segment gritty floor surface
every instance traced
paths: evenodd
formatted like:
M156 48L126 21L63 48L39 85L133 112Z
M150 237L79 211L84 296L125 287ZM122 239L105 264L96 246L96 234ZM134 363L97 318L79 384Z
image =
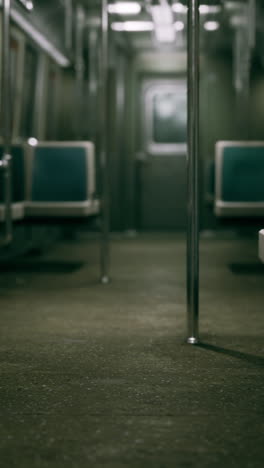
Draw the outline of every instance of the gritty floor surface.
M78 241L59 244L43 256L24 259L25 264L12 268L2 267L0 277L0 409L0 466L4 468L71 468L96 467L167 468L264 467L263 373L264 277L257 264L257 239L206 238L201 241L201 346L186 345L185 266L185 242L182 236L139 235L132 240L116 236L112 243L112 283L106 286L98 283L99 265L98 241L81 236ZM254 266L243 274L233 273L227 265L234 263ZM72 262L78 266L71 271Z

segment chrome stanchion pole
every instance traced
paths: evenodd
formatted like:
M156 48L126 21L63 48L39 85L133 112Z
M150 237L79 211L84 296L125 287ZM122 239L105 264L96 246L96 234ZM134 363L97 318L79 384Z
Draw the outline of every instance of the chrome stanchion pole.
M101 282L105 284L109 283L110 255L110 227L110 195L109 172L108 143L108 118L107 120L108 112L108 97L107 93L108 83L108 44L109 34L108 30L109 26L108 21L108 0L102 0L101 23L101 31L102 35L101 40L101 56L100 61L101 77L101 113L100 154L102 177L101 181L102 185L101 210L102 208L102 229L101 252Z
M83 139L83 109L84 96L85 68L84 60L83 56L84 40L85 14L84 9L78 4L76 11L76 23L75 46L75 78L76 100L77 104L75 114L75 135L78 141Z
M1 243L7 244L12 241L13 228L12 227L12 205L11 182L11 166L12 162L11 151L12 126L11 121L11 76L10 53L10 0L3 0L2 3L2 79L1 95L3 135L3 154L0 163L0 168L3 172L4 184L5 221L5 236Z
M188 150L187 163L188 185L188 204L187 237L187 304L188 326L188 333L187 342L190 344L197 344L199 339L199 183L198 162L199 158L198 154L199 150L199 0L189 0L188 5Z
M65 37L65 47L68 53L72 53L73 39L73 5L72 0L65 0L64 4L65 6L65 23L64 27Z

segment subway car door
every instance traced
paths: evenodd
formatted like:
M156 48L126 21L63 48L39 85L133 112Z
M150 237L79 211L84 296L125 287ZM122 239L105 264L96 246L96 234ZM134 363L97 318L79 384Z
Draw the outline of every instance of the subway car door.
M143 79L140 88L140 103L138 107L140 111L138 132L140 145L137 154L138 181L137 192L139 194L137 214L139 228L149 230L176 230L184 229L186 224L186 202L187 182L186 178L187 124L187 98L186 79L157 79Z

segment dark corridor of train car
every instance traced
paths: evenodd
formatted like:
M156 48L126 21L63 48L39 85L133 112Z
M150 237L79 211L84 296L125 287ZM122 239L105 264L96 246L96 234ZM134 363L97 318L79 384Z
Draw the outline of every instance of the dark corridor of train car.
M0 466L4 468L224 468L262 468L264 464L263 441L264 226L264 0L0 0L0 72L1 76L0 149Z

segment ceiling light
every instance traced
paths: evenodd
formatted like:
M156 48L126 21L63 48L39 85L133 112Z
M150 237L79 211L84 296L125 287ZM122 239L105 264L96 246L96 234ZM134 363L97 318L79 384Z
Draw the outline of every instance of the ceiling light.
M187 6L186 6L181 3L175 3L173 4L172 5L172 11L178 13L186 13L188 9Z
M155 28L154 27L153 23L149 21L127 21L123 22L113 22L111 26L111 28L115 31L137 32L151 31Z
M167 5L155 5L151 7L151 12L153 19L153 21L157 24L172 24L173 20L173 15L170 7L166 4Z
M199 10L200 14L216 14L220 12L221 10L221 6L219 5L207 5L203 4L199 6Z
M244 2L232 1L226 1L224 4L224 8L229 11L233 11L237 10L242 9L245 7L245 3Z
M177 21L174 23L174 27L176 31L182 31L184 28L184 23L181 21Z
M207 31L214 31L218 30L220 26L219 22L215 21L208 21L204 23L204 29Z
M129 15L135 15L139 14L141 10L141 6L139 3L133 2L116 2L118 3L110 4L108 6L108 11L110 14Z
M215 14L220 12L221 10L221 6L219 5L209 5L203 4L199 6L200 15L201 14ZM188 7L187 6L182 4L183 3L176 3L172 4L172 11L176 13L185 13L188 11Z
M18 0L18 4L19 3L25 8L29 11L32 11L34 8L33 1L29 0ZM4 3L1 0L0 4Z
M151 12L155 29L155 35L158 42L165 43L170 43L175 41L175 30L173 24L173 13L169 5L166 2L165 4L155 5L151 6Z
M168 25L157 25L155 28L155 35L158 42L165 43L169 43L174 42L175 38L175 31L173 27L169 27Z
M237 27L246 26L248 23L247 17L244 15L232 15L230 19L230 24L231 26L236 28Z

